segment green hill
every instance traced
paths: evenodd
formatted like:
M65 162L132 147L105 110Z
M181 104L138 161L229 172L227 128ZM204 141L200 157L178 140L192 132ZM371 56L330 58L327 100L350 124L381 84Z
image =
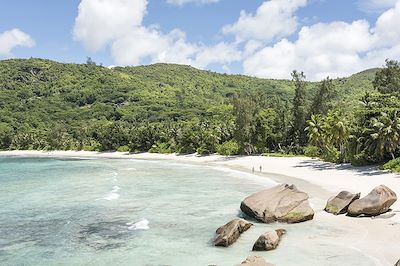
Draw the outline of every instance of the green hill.
M269 114L280 127L287 127L294 93L294 85L292 81L263 79L239 75L229 75L200 70L189 66L169 64L159 64L135 67L118 67L111 69L99 66L82 64L64 64L42 59L31 59L27 60L8 60L0 61L0 149L78 149L101 150L115 149L137 151L146 151L156 144L170 150L185 152L195 151L202 145L207 149L208 144L198 144L202 142L215 142L216 146L233 138L235 127L235 119L234 100L251 97L259 110L270 110L273 114ZM333 80L336 90L334 105L341 106L349 112L356 101L367 91L373 91L372 82L377 69L372 69L349 77ZM307 99L311 100L319 83L307 83ZM208 130L219 133L211 136L201 136ZM216 138L209 141L203 138ZM196 144L183 144L190 141ZM209 150L215 151L215 147Z

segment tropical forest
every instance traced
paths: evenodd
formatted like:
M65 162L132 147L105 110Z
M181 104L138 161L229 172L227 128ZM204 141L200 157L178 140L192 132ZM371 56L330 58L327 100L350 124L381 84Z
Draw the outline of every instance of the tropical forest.
M27 59L13 59L0 61L0 149L5 150L70 150L169 153L206 155L217 153L223 155L245 155L260 154L274 156L286 156L305 155L336 163L349 162L354 165L380 164L382 168L400 171L400 74L400 62L388 59L381 68L371 69L343 78L332 79L328 78L318 82L307 81L306 73L296 70L292 72L292 80L263 79L240 75L230 75L200 70L185 65L157 64L144 66L107 68L96 64L89 57L86 64L65 64L48 60L31 58Z

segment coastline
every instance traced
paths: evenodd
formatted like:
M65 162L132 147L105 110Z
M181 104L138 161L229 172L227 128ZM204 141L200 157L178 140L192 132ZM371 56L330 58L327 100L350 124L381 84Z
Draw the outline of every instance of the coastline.
M166 160L184 163L204 165L219 168L228 168L248 174L252 174L252 167L256 168L254 174L267 177L274 181L284 183L292 183L310 195L310 200L316 212L315 220L319 220L323 223L328 222L337 224L343 227L354 229L354 234L347 236L338 236L337 243L356 250L369 257L378 265L393 265L400 258L398 243L400 236L400 199L392 207L395 216L388 218L352 218L344 216L336 216L325 213L323 209L327 199L342 190L347 190L353 192L361 192L362 197L378 185L384 184L396 192L400 197L400 175L378 170L374 167L354 167L347 164L336 165L305 157L289 157L239 156L229 157L214 155L207 156L164 154L152 154L148 153L134 154L119 152L56 151L2 151L0 156L38 157L59 158L80 158L93 159L98 158L121 159ZM258 171L261 165L262 172Z
M131 154L126 152L102 152L80 151L34 151L30 150L26 151L0 151L0 156L42 157L85 158L133 159L154 160L169 160L178 162L200 164L206 164L212 166L222 166L252 174L252 167L256 168L254 174L273 175L279 175L302 180L313 184L333 193L343 190L348 190L352 192L361 192L363 196L380 184L384 184L400 195L400 174L392 173L380 170L373 166L354 167L348 164L334 164L307 157L278 157L256 156L234 156L228 157L219 155L201 156L194 154L187 155L144 153ZM400 202L396 202L394 207L400 210ZM262 167L262 172L258 171L260 166Z

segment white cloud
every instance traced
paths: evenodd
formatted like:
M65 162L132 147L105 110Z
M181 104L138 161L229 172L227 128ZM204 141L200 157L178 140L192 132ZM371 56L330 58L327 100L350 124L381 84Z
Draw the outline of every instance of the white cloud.
M183 5L191 3L200 4L206 4L219 2L221 0L167 0L167 3L179 6L183 6Z
M204 68L213 63L222 63L226 64L241 59L240 53L234 45L222 43L209 47L202 44L192 43L187 41L185 33L178 29L175 29L167 33L163 33L157 26L147 26L142 25L142 20L146 13L147 0L83 0L79 6L79 13L75 23L74 34L75 39L82 42L90 51L96 51L108 45L110 46L112 56L116 64L121 65L137 65L145 61L153 63L162 62L173 63L190 64L202 68Z
M397 0L359 0L358 3L360 9L365 12L370 13L379 13L393 7L396 3Z
M266 1L257 9L256 14L249 14L242 10L238 21L231 25L226 25L223 29L224 34L234 34L237 41L255 40L259 40L267 42L270 42L279 38L289 36L297 30L298 24L298 19L294 14L299 8L304 6L307 4L307 0L269 0L271 1Z
M262 77L285 78L289 78L292 70L297 69L305 72L310 80L319 80L327 76L334 77L346 76L367 68L381 66L386 58L398 59L400 56L400 30L398 27L398 22L400 18L400 0L395 7L382 14L378 19L374 28L371 27L368 22L364 20L360 20L349 23L342 22L320 23L307 27L303 27L299 32L297 40L292 42L284 39L272 46L265 47L247 58L243 63L245 73Z
M112 54L116 63L120 65L138 65L146 59L153 63L163 62L168 63L188 64L200 68L205 68L209 65L215 63L229 63L241 60L241 54L234 45L223 43L208 47L203 45L195 44L187 42L185 34L179 30L174 30L167 34L163 34L157 28L150 28L140 27L114 42L112 46Z
M114 40L124 35L134 27L141 25L142 20L146 13L147 0L82 0L78 8L78 15L75 20L75 25L73 31L74 39L78 41L82 41L86 48L94 52L99 50Z
M400 29L399 25L400 19L400 0L399 0L396 5L392 8L383 13L377 20L376 25L373 31L380 44L383 45L389 46L397 44L400 42Z
M185 33L178 29L164 33L158 26L145 26L142 22L147 10L147 0L82 0L74 30L75 39L82 42L89 50L96 51L109 46L115 65L136 65L148 62L154 63L159 62L189 64L196 67L203 68L219 64L223 70L230 71L231 62L243 62L243 73L268 78L290 78L291 71L295 69L304 71L312 81L328 77L346 76L367 68L381 66L386 58L400 59L400 28L397 23L400 19L400 2L379 16L374 26L363 20L349 22L336 21L328 23L319 23L302 27L294 40L286 38L298 30L297 9L307 4L307 0L276 0L264 1L253 16L242 11L236 23L223 27L224 33L233 33L237 40L231 43L224 41L211 45L207 45L188 41Z
M294 42L284 39L273 46L266 47L246 59L244 63L244 73L263 77L280 78L289 78L292 70L297 69L305 72L310 80L316 80L324 78L328 75L332 77L343 76L354 72L362 68L362 59L359 55L370 50L375 40L369 31L369 25L367 21L360 20L350 24L342 22L335 22L328 24L319 23L309 27L303 27L299 33L298 39Z
M2 56L9 57L13 55L11 53L12 49L18 46L31 48L31 47L35 46L35 42L31 36L26 33L25 33L18 29L13 29L0 33L0 56Z
M241 52L237 48L235 45L222 42L214 46L202 48L197 54L193 65L197 67L204 68L209 65L214 63L225 64L228 64L232 62L241 60L242 56ZM227 66L225 65L225 69Z
M197 46L186 42L184 33L178 30L174 30L167 34L162 34L157 28L150 28L140 27L132 30L114 42L112 46L112 54L116 63L120 65L136 65L145 59L150 59L151 63L162 62L190 64L191 62L190 57L198 50Z

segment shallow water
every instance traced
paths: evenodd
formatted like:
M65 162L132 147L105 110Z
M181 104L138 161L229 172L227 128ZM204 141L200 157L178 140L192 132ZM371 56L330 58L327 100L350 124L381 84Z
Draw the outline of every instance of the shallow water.
M0 265L211 265L235 265L251 254L251 246L260 234L271 229L284 228L289 231L276 251L256 254L279 266L300 265L310 266L333 265L375 265L372 260L337 238L352 233L326 220L309 222L296 225L270 225L258 224L241 236L237 243L228 248L217 248L212 246L215 229L241 214L239 208L241 200L249 194L274 184L267 179L233 171L221 170L204 166L180 164L166 161L151 161L99 159L85 160L0 157Z

